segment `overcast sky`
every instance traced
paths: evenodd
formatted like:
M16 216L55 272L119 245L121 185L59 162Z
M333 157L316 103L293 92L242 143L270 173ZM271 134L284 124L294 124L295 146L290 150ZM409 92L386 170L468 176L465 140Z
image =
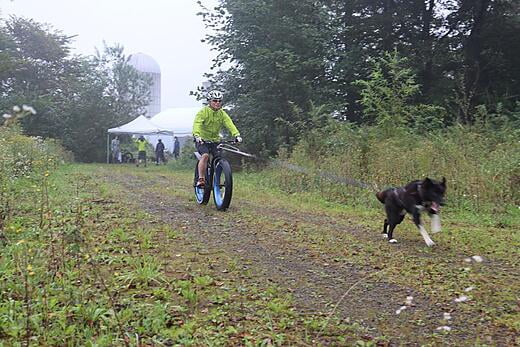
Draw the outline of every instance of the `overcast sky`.
M6 17L12 14L18 16L32 18L37 21L50 24L67 35L77 35L72 45L77 53L88 55L95 53L95 47L102 49L104 40L109 46L118 43L124 46L126 55L141 52L153 57L158 63L161 69L162 86L161 101L163 110L172 107L188 107L201 105L195 99L187 94L203 82L203 74L209 71L211 60L215 55L205 43L201 43L205 30L200 16L195 16L200 9L195 0L13 0L0 0L0 15ZM202 0L203 4L214 5L217 0Z

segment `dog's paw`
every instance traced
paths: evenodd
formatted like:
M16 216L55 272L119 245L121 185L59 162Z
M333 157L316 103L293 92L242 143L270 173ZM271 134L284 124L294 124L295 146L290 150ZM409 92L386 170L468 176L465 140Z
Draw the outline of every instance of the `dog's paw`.
M382 237L385 239L389 238L388 237L388 235L386 234L382 234Z
M389 243L397 243L397 240L395 239L391 239L390 238Z
M431 240L425 240L427 246L430 247L434 246L436 244Z

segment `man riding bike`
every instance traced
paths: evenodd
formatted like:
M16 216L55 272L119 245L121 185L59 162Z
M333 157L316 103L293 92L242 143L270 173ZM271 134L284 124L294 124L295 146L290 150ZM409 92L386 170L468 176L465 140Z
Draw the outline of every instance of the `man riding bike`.
M239 132L228 114L222 108L222 103L223 93L217 90L213 90L207 93L208 106L204 106L197 114L194 121L193 130L193 134L196 144L197 151L201 154L201 159L199 160L198 167L199 178L197 183L197 187L203 187L205 184L205 176L209 157L209 153L213 152L216 148L217 143L220 139L219 133L224 128L230 132L231 136L235 137L237 143L243 142ZM209 141L214 143L207 143L204 141Z

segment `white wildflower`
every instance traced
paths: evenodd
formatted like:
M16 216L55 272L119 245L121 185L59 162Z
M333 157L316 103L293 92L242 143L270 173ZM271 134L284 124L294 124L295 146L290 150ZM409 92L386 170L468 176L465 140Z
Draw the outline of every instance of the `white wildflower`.
M451 331L451 327L447 326L441 326L439 327L435 330L442 331Z
M453 301L458 302L464 302L469 300L469 298L467 296L463 295L460 296L456 299Z
M476 288L473 286L469 286L471 287L466 287L468 288L464 289L465 292L469 292L473 290L474 289Z
M20 107L16 105L14 106L13 107L13 111L17 113L21 111Z
M405 300L406 305L410 305L412 304L413 296L407 296L406 301Z
M396 313L397 315L401 313L401 312L407 308L407 306L401 306L397 311L396 309Z
M446 312L444 312L443 317L444 320L451 320L451 318L452 318L450 313Z
M477 255L473 255L475 256L472 256L472 258L474 261L479 263L483 261L483 257Z
M34 108L30 106L24 104L23 106L22 104L22 109L25 111L29 112L34 115L35 113L36 115L36 112Z
M3 118L6 119L12 118L12 115L5 113L4 115L3 113Z

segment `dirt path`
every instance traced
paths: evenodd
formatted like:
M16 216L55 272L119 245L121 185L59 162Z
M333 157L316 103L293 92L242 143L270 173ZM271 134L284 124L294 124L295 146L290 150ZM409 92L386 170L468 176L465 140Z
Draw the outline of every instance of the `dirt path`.
M224 213L216 211L211 200L209 206L199 206L192 200L159 187L186 190L185 182L178 186L172 184L171 179L163 175L154 175L152 180L142 175L117 174L104 172L104 178L121 186L127 195L127 199L174 228L182 228L187 236L204 247L204 254L223 252L234 255L240 265L250 270L252 281L280 286L292 294L300 312L328 314L334 312L343 318L358 321L378 336L387 336L392 345L400 345L445 344L460 346L474 344L464 340L471 329L465 320L455 317L449 324L460 327L446 339L436 328L445 325L442 319L443 313L450 310L449 304L434 302L428 297L406 287L396 285L385 280L385 268L350 262L345 254L338 253L333 256L313 246L325 240L307 238L306 230L319 230L328 237L327 242L345 244L349 237L374 242L378 235L366 231L347 220L339 220L323 213L312 214L270 206L257 206L236 196L229 211ZM396 310L403 306L408 295L413 297L413 304L408 306L406 317L396 314ZM147 187L138 190L134 187Z

